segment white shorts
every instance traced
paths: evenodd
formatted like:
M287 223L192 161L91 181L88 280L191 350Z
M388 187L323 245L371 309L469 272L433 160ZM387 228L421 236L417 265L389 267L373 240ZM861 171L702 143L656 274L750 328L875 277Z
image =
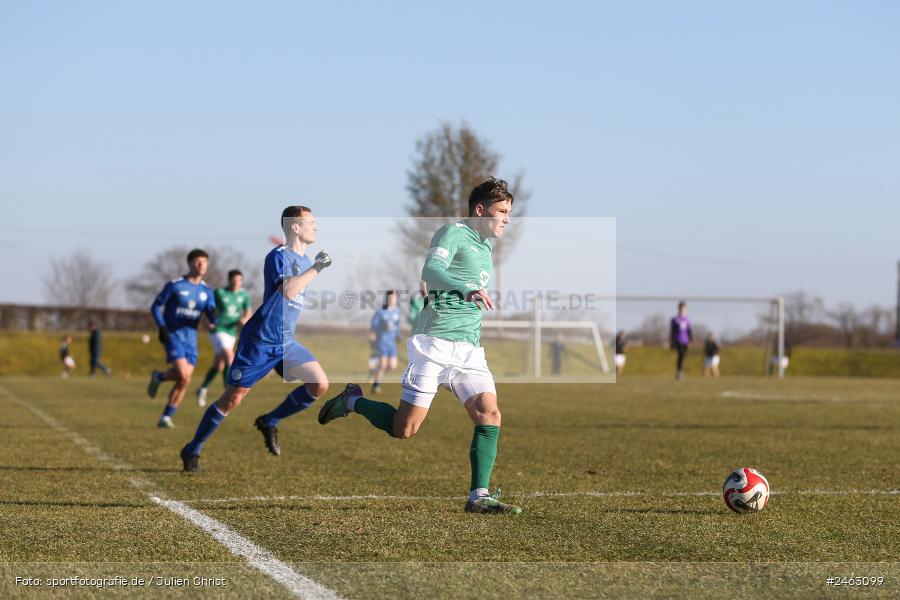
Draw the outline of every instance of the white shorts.
M73 368L77 365L76 364L72 356L66 356L63 360L64 365L69 368Z
M233 351L235 346L236 339L235 336L225 332L215 332L209 334L214 350L217 355L228 349Z
M626 355L624 354L615 354L614 359L614 363L616 367L624 367L626 363Z
M720 355L715 355L711 357L706 357L704 360L704 368L715 368L719 366L720 362Z
M497 394L493 377L487 365L484 348L474 346L466 342L451 341L421 334L411 336L407 344L409 363L401 379L403 401L421 407L428 408L441 385L448 387L462 403L474 396L486 392Z

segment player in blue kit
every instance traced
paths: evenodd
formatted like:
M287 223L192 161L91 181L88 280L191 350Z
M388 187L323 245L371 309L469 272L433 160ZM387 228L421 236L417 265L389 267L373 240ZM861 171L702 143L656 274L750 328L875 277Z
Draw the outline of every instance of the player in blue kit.
M189 271L185 276L168 282L157 297L151 307L151 314L159 329L159 340L165 348L167 361L171 366L166 372L152 371L147 394L152 398L156 396L160 384L164 381L174 382L165 408L158 422L160 428L174 428L172 418L183 398L190 382L198 358L197 345L197 329L201 316L205 313L211 329L217 321L214 292L202 279L208 269L208 255L203 249L194 249L187 256Z
M266 447L274 456L281 453L277 435L277 425L280 420L308 408L316 399L328 390L329 384L326 374L309 350L295 340L294 335L307 287L333 260L324 252L319 252L313 262L305 254L307 248L315 242L317 225L310 209L303 206L289 206L282 212L282 226L286 242L268 253L264 266L264 297L262 305L244 326L228 376L228 384L222 396L206 410L191 441L180 452L185 472L193 472L199 470L199 456L203 445L228 414L238 406L254 385L273 369L288 381L300 380L306 383L291 392L274 410L257 418L254 425L263 435Z
M372 388L373 393L380 393L381 382L386 371L397 369L398 357L396 344L400 323L400 312L395 291L390 290L386 292L384 304L381 309L377 310L373 316L370 327L370 339L373 343L373 350L378 362L375 366L374 381Z

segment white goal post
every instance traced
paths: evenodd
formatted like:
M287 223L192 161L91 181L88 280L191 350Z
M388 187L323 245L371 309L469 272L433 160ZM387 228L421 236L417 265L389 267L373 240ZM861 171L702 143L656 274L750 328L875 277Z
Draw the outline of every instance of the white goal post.
M603 374L608 375L611 371L598 324L592 321L568 321L546 320L542 319L541 295L539 293L533 300L533 310L532 319L528 320L520 319L506 320L502 319L482 321L482 328L502 330L507 329L516 329L531 330L533 347L533 376L539 379L542 375L542 330L547 329L558 330L562 329L571 330L581 330L590 332L601 370Z
M563 329L589 331L594 345L601 370L605 375L611 372L598 323L591 321L567 321L545 320L541 317L540 295L537 295L533 304L532 319L492 320L483 320L482 328L500 330L509 329L530 330L532 334L533 352L533 376L539 378L542 374L542 334L545 329L558 330ZM603 300L635 302L663 302L676 303L683 300L690 303L727 303L750 304L767 304L773 308L777 335L776 352L777 377L784 378L785 372L785 306L783 297L711 296L662 296L640 295L618 295L614 297L604 297Z
M718 296L664 296L642 295L616 295L615 301L644 302L666 302L675 303L682 301L690 303L768 304L776 314L775 320L777 340L776 344L777 366L777 377L783 379L785 374L785 308L784 297Z

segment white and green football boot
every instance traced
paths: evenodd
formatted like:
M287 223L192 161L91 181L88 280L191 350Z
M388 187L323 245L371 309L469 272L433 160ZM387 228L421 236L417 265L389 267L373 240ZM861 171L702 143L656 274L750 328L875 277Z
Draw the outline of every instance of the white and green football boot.
M522 508L518 506L504 503L499 500L502 491L498 488L493 494L479 497L474 500L467 500L464 510L469 513L500 514L521 514Z

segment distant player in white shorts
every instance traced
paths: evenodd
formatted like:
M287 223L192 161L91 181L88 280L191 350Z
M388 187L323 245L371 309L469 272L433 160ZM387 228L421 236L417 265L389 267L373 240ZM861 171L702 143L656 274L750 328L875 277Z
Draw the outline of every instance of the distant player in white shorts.
M615 349L614 362L617 376L623 374L626 363L626 347L627 343L624 331L619 331L616 336L615 341Z
M400 407L364 398L359 385L351 384L339 395L324 404L318 417L321 425L356 411L373 425L399 440L414 436L426 417L433 398L441 386L449 388L464 406L475 424L470 451L471 478L469 497L465 505L465 512L519 514L522 508L499 501L499 490L491 495L488 487L497 452L501 419L493 377L480 344L482 311L495 308L487 289L493 273L491 238L501 238L509 221L513 198L505 181L491 178L473 189L469 198L469 218L441 227L433 236L421 277L429 289L427 303L416 319L415 327L407 345L409 363L401 381L403 389Z
M711 376L715 377L719 377L720 351L720 344L716 339L714 334L710 332L707 337L704 346L704 368L703 373L705 377Z
M250 318L252 314L252 309L249 294L243 287L243 275L240 270L234 269L228 272L228 286L216 289L214 294L217 308L219 312L219 319L215 327L210 333L210 339L214 349L215 356L213 364L207 373L200 387L197 391L198 403L201 407L205 406L209 386L219 373L223 374L224 383L226 387L228 370L234 358L234 350L239 326L243 326Z

